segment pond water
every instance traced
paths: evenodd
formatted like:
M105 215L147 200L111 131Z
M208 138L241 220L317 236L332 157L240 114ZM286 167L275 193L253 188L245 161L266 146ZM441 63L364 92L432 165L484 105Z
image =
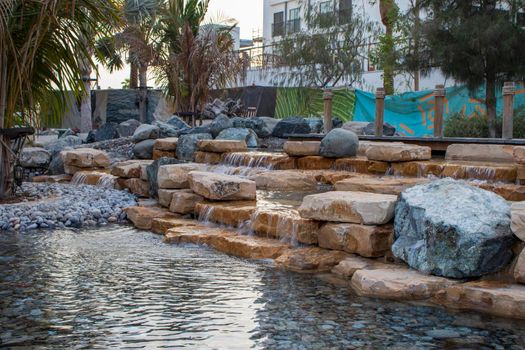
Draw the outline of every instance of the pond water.
M347 286L331 283L320 277L292 273L273 268L269 262L252 262L227 256L202 247L164 245L158 236L119 225L96 230L40 232L21 234L0 233L0 346L8 348L24 348L55 349L59 348L114 349L119 348L140 349L175 348L206 349L428 349L436 348L459 349L521 349L525 347L525 326L519 322L494 319L477 314L448 312L440 308L355 297Z

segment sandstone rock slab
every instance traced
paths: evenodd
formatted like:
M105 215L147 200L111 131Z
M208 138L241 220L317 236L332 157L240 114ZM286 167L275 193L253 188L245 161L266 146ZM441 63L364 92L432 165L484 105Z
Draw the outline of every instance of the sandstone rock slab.
M379 144L369 145L366 151L366 157L370 160L393 162L402 162L420 160L431 160L431 147L404 144L402 145L393 143L391 144Z
M174 137L170 137L170 138L157 139L155 142L154 147L155 150L176 152L177 146L178 138Z
M189 188L189 173L193 171L202 170L206 169L205 165L194 163L186 163L184 164L179 164L163 165L159 167L157 177L158 187L162 189L184 189Z
M358 295L388 299L405 300L421 300L430 299L439 292L456 283L455 281L440 277L425 275L416 271L404 268L390 268L388 269L360 270L355 272L351 281L352 287Z
M293 243L312 244L317 244L318 240L317 237L320 223L314 220L304 219L299 216L298 212L294 210L285 212L281 211L267 210L257 210L251 217L250 229L258 234L281 239L285 239Z
M152 160L130 160L115 164L112 169L111 172L112 175L124 178L141 178L141 170L142 166L146 167L152 163Z
M318 156L319 154L321 143L320 141L287 141L284 145L284 152L291 156L295 157L310 156Z
M61 156L65 166L72 166L80 168L108 168L111 162L107 153L103 151L89 148L80 148L78 149L70 150L66 150L61 152Z
M188 177L190 188L196 193L210 200L256 200L256 182L236 176L205 172L194 171L189 173Z
M299 209L300 215L305 218L323 221L353 223L368 225L381 225L387 223L393 219L395 205L397 201L397 196L360 192L333 191L320 194L310 195L305 197Z
M365 157L347 157L345 158L340 158L336 160L333 167L335 170L344 171L354 172L366 174L379 174L383 175L387 173L390 169L390 163L379 161L374 161L370 160Z
M182 214L190 214L195 212L195 208L198 203L204 202L204 198L201 196L188 189L189 190L176 190L172 195L171 202L168 209L172 212Z
M328 250L316 247L308 247L304 248L290 249L282 253L275 261L276 265L293 271L304 272L312 272L316 273L321 272L327 272L329 271L343 260L348 257L348 254L340 251Z
M520 254L517 260L516 264L514 268L514 278L519 282L525 284L525 250L523 250Z
M305 191L317 189L317 183L314 174L296 171L279 170L277 171L263 172L258 174L250 179L255 180L257 189L276 191Z
M135 206L133 207L129 207L125 209L128 219L133 223L135 227L146 230L150 230L152 226L152 220L160 218L176 218L180 216L158 207L147 207Z
M211 164L215 165L220 163L222 159L222 154L220 153L206 152L199 151L195 152L195 162L198 163L207 164Z
M177 192L179 190L167 189L159 189L158 192L158 202L162 207L169 208L172 200L173 194Z
M525 286L521 285L490 281L480 281L450 286L444 291L435 296L435 302L450 308L462 310L471 310L507 318L525 319Z
M207 203L203 202L195 204L195 213L201 222L213 222L232 227L238 227L242 226L249 221L256 210L256 202L252 201L237 201L235 202L221 202Z
M136 178L132 178L130 179L125 179L123 185L123 187L129 189L130 192L138 196L147 198L148 196L149 198L149 183L146 181Z
M221 153L236 152L244 152L248 150L246 142L243 140L200 140L197 144L199 150L203 152Z
M301 170L324 170L331 169L334 165L334 159L320 156L305 156L297 159L297 168Z
M525 146L515 146L513 152L513 156L516 163L525 165Z
M518 202L512 204L511 209L511 227L512 231L520 240L525 241L525 202Z
M452 144L447 147L445 160L449 160L472 161L493 162L513 163L514 161L513 153L514 147L507 145L485 144Z
M343 260L332 269L331 272L339 276L349 279L359 270L389 269L394 269L399 267L398 265L388 264L383 263L379 261L372 259L365 258L358 256L353 256L351 255Z
M349 253L354 253L364 257L377 257L384 256L391 248L394 234L392 225L378 226L372 226L353 224L337 224L329 223L322 226L318 234L319 246L323 248L345 251Z
M376 193L398 195L406 189L416 185L428 182L428 179L418 178L414 178L378 177L353 177L340 181L335 184L335 191L352 191Z
M168 230L179 227L197 227L201 225L198 222L194 220L183 219L177 218L156 218L158 219L153 219L152 224L151 231L158 234L165 235Z

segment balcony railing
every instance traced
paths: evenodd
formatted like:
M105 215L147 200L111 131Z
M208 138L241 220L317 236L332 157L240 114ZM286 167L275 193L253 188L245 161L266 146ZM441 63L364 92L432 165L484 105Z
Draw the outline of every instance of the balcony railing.
M288 20L287 23L287 34L291 34L298 33L300 30L301 24L301 20L299 19L295 19L291 20Z
M283 36L285 35L285 23L283 22L272 23L272 37Z

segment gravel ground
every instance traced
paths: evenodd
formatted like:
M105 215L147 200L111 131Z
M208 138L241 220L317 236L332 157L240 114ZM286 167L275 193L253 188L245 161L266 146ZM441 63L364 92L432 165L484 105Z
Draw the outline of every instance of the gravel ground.
M67 184L24 183L21 190L26 198L26 202L0 205L0 231L27 231L42 228L62 228L67 227L78 228L91 226L104 225L111 223L122 222L126 220L126 215L123 211L124 208L136 204L136 198L127 192L84 185L78 186Z

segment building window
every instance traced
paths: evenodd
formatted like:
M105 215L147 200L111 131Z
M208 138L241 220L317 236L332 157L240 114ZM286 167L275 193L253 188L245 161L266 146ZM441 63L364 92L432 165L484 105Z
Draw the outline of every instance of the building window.
M287 25L287 34L292 34L296 33L300 31L300 8L289 9L289 19Z
M351 21L352 13L352 0L339 0L339 2L338 19L340 24L347 24Z
M272 35L273 37L280 36L284 36L285 32L284 12L280 11L282 12L277 12L273 14Z

